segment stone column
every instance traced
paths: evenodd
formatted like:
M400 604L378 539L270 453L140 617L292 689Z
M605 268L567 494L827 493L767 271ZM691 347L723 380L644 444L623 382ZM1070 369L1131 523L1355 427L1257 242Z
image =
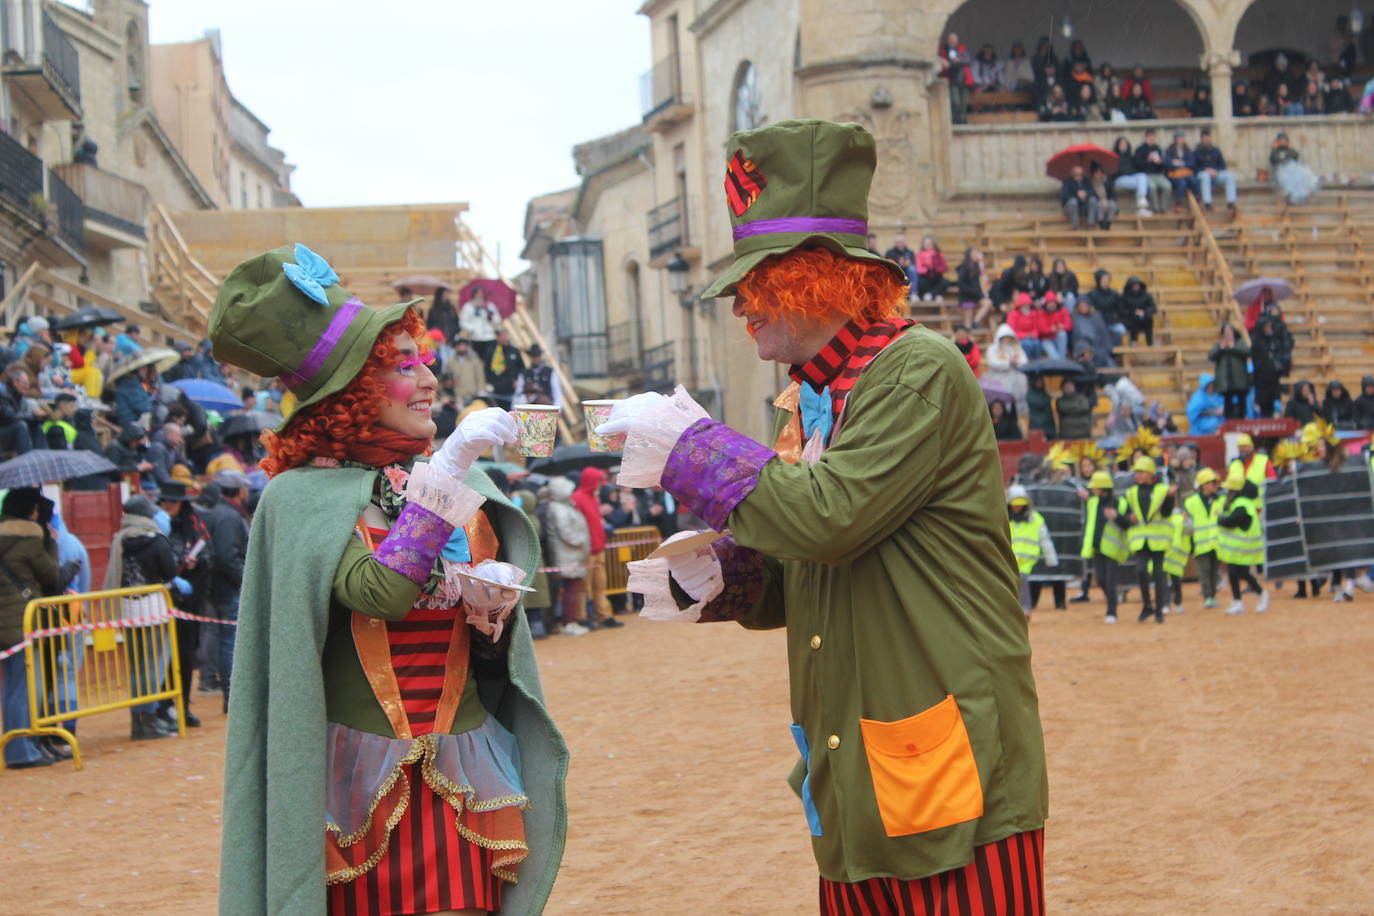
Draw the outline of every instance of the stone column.
M1209 75L1214 113L1214 141L1228 158L1228 163L1235 160L1238 155L1232 99L1232 79L1233 67L1239 63L1239 52L1233 50L1225 53L1213 53L1204 55L1201 62L1202 69Z

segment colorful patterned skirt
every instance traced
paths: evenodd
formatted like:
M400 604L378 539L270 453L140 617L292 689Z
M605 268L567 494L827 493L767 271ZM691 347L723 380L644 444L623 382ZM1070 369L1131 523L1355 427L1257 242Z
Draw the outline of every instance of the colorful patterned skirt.
M976 848L974 861L967 866L919 879L875 878L853 883L820 880L819 900L821 916L1044 916L1043 859L1043 829L1022 833Z

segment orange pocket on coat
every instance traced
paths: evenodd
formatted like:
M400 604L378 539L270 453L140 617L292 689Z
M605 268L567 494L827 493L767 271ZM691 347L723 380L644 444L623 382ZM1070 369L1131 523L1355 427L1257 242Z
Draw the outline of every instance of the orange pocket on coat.
M983 795L973 751L960 710L953 696L947 696L941 703L908 718L890 722L860 719L862 734L879 812L888 836L903 836L937 829L979 818L983 813Z

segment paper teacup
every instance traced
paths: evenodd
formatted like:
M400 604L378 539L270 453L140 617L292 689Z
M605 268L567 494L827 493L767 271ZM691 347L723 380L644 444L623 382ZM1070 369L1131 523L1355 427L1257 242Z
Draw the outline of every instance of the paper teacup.
M531 457L550 457L553 452L558 423L558 407L549 405L522 404L514 406L512 410L518 429L517 449L521 455Z
M621 402L615 400L590 400L582 402L587 430L587 442L591 451L600 453L620 451L625 447L626 433L607 435L598 434L599 427L608 420L615 405Z

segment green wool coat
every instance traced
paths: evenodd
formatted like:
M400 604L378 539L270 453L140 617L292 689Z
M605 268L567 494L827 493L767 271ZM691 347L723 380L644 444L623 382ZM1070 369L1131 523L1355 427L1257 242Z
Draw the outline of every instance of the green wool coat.
M264 493L253 523L242 593L233 676L234 691L227 736L219 909L222 916L321 915L326 911L324 840L325 695L321 664L335 573L345 548L371 496L377 472L371 470L299 468L274 477ZM564 786L568 762L567 747L545 709L526 616L517 608L508 625L513 629L507 655L507 679L478 683L484 706L517 737L525 791L532 802L524 817L530 856L521 864L519 883L505 889L502 914L541 913L560 864L567 825ZM485 495L504 559L531 573L539 564L537 540L527 519L498 493L486 475L474 469L464 483Z
M771 461L763 468L756 488L730 513L729 526L737 543L765 554L765 590L744 621L745 627L787 627L792 717L809 740L809 787L823 832L811 840L822 876L847 883L882 876L916 879L969 864L975 847L1042 826L1047 812L1047 776L1026 619L1019 605L1019 575L1009 541L998 452L982 392L960 352L946 339L918 326L891 343L858 378L831 444L818 463ZM958 707L976 766L976 782L958 775L968 762L950 706L938 707L949 695ZM800 793L807 763L799 762L790 782ZM778 432L792 415L780 414Z

